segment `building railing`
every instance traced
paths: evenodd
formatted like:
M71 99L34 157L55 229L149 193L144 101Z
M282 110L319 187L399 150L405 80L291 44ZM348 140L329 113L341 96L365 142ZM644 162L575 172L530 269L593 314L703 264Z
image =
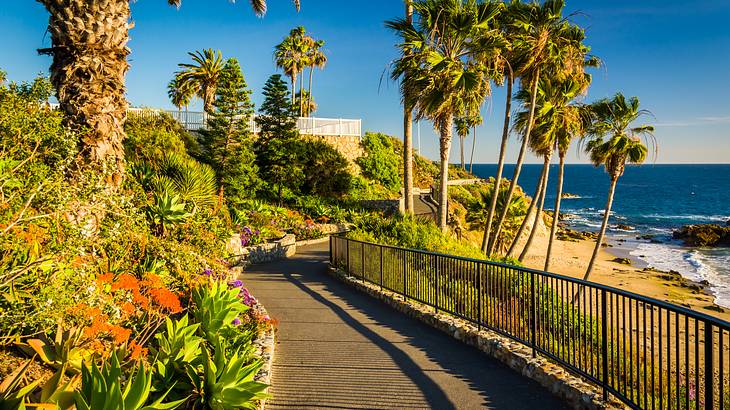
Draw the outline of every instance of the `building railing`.
M360 119L343 119L304 117L299 117L297 120L297 127L300 133L305 135L328 136L361 136L362 122ZM151 116L158 115L163 112L167 113L180 123L183 127L189 131L198 131L206 128L208 119L208 114L204 112L144 109L138 108L129 108L128 112L136 115ZM257 133L261 130L255 120L253 115L249 121L249 127L252 132Z
M606 400L610 393L634 409L730 409L730 323L689 309L615 288L551 273L486 261L357 241L341 236L332 236L330 240L330 263L348 274L443 312L448 313L517 341L531 348L534 355L541 354L601 387Z

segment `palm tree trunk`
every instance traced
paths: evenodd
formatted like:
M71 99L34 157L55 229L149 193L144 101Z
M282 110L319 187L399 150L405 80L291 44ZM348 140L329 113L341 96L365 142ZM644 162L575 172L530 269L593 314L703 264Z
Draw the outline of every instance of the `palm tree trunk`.
M476 142L476 125L474 125L472 130L473 136L473 140L471 152L470 161L469 173L473 173L473 164L474 154Z
M541 196L537 211L535 215L533 225L528 239L519 257L519 261L522 262L528 253L538 229L539 222L542 216L548 185L550 170L550 165L552 154L552 152L546 156L545 163L545 176L542 183Z
M302 117L303 115L303 110L304 104L303 106L304 100L304 93L303 95L304 87L304 71L303 69L301 73L300 90L300 96L299 105L300 107L299 112L299 116Z
M413 151L412 128L412 108L404 103L404 113L403 118L404 132L403 143L404 147L403 151L404 175L404 187L403 191L404 199L404 209L406 214L412 214L414 210L413 191ZM409 24L412 23L413 15L413 8L411 0L405 0L405 9L406 19Z
M439 198L439 226L442 232L447 232L448 204L448 180L449 160L453 127L453 115L447 113L447 117L441 127L440 134L440 175Z
M54 57L50 70L50 79L55 88L60 107L65 114L66 121L73 126L87 129L81 142L82 152L89 164L112 174L107 183L109 188L116 189L121 185L124 173L124 151L122 142L126 135L124 129L128 104L125 97L125 76L129 66L127 62L129 31L132 27L129 1L121 0L102 2L92 2L80 0L39 0L50 14L48 29L52 42L52 48L37 51L42 54L49 54Z
M527 211L519 228L512 242L506 255L511 255L515 250L520 238L524 232L532 214L540 200L542 194L546 172L547 167L544 165L541 172L540 177L536 186L535 191Z
M312 99L313 77L314 65L310 66L309 85L309 89L307 101L307 115L308 117L312 115Z
M465 136L460 136L460 156L461 166L462 170L465 170L465 166L464 149Z
M291 95L291 99L292 111L295 103L296 83L298 75L298 73L293 73L291 78L292 88Z
M504 164L509 133L509 128L511 121L511 107L513 80L511 70L508 75L507 86L507 92L505 108L505 113L502 137L498 165L497 174L495 178L493 194L489 210L481 247L483 252L487 253L487 242L491 235L491 228L497 203L497 201L501 186L501 180Z
M526 129L513 176L506 199L504 203L508 205L511 201L518 182L519 177L532 130L534 123L534 117L536 102L537 87L539 80L539 67L535 73L531 86L531 97L527 128ZM501 212L497 224L493 238L490 239L490 244L488 247L488 254L492 254L494 246L501 232L502 227L508 211L508 207L506 205Z
M592 256L585 274L582 280L588 280L590 275L592 272L594 265L603 242L609 219L618 178L618 176L612 176L603 220L601 228L597 238L596 244Z
M562 193L564 180L565 153L559 153L559 170L557 186L555 206L549 241L546 255L546 259L544 267L544 271L549 271L553 244L554 242L559 220Z

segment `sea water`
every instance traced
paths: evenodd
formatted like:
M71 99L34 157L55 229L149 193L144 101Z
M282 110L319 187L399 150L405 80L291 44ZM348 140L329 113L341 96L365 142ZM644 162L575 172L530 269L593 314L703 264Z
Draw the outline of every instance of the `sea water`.
M692 248L672 239L672 231L686 224L712 223L725 225L730 218L730 165L666 165L646 164L639 166L628 166L617 185L607 236L609 243L631 257L640 266L649 266L662 270L674 270L695 281L707 280L718 304L730 308L730 248ZM587 165L572 164L566 166L563 192L573 194L576 198L563 198L560 211L567 214L566 224L575 229L598 232L602 221L610 179L603 169ZM518 183L532 196L543 165L529 164L523 167ZM553 209L554 205L558 166L553 164L550 171L550 185L545 205L546 209ZM497 166L493 164L474 164L474 173L484 179L495 175ZM511 179L515 165L506 165L504 176Z

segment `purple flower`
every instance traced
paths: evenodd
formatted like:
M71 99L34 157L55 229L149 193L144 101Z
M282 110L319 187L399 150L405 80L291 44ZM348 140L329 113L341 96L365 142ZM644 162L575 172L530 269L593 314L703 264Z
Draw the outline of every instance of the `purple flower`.
M269 315L265 315L263 318L264 321L270 321L271 319Z
M250 227L246 226L243 229L243 231L245 234L250 236L253 233Z
M203 271L203 275L207 276L211 276L213 273L213 271L211 269L207 268Z
M256 235L259 235L260 233L260 229L259 231L258 229L254 231L255 236Z
M243 284L241 280L237 280L228 284L232 288L239 288L243 286Z
M236 326L240 325L241 323L241 321L237 316L232 322L233 325Z

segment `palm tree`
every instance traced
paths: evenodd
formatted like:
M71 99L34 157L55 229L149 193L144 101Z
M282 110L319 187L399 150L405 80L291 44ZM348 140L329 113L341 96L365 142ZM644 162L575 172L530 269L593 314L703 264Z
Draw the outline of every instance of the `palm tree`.
M395 62L393 73L395 78L402 78L402 93L405 105L413 108L416 119L430 119L439 133L440 145L439 224L442 231L447 230L448 182L448 164L452 138L454 118L467 113L468 108L480 105L489 93L489 71L482 56L494 53L501 46L499 34L490 24L502 9L501 3L479 3L469 0L421 0L413 2L414 15L418 21L410 24L405 18L386 22L386 26L397 32L404 40L399 46L402 56Z
M219 79L223 71L224 63L220 50L206 49L205 50L187 53L191 56L193 63L181 63L177 65L182 69L176 75L176 79L180 84L181 87L192 90L196 96L203 100L204 111L210 113L212 111Z
M639 101L637 97L632 97L627 100L622 93L618 93L611 99L606 99L595 102L590 106L593 120L587 131L587 142L585 146L585 152L589 154L591 162L597 167L603 165L610 178L610 185L603 220L592 256L583 279L587 280L592 272L597 256L601 248L610 216L615 190L618 180L623 174L627 163L640 164L646 159L648 151L647 145L642 141L641 136L650 141L656 153L656 142L653 135L654 127L649 125L631 126L635 121L644 115L651 114L646 110L639 109Z
M455 128L458 137L460 141L460 165L462 170L466 169L465 165L464 148L464 142L469 133L471 127L469 121L468 117L462 116L464 117L459 117L454 120Z
M586 75L583 82L573 79L560 83L546 91L551 106L543 114L545 124L550 127L550 132L554 132L559 160L558 177L554 209L545 261L544 270L549 272L552 251L560 215L564 178L565 157L573 139L582 136L590 118L589 109L584 105L572 102L578 95L584 93L587 86L590 81L590 76Z
M535 2L527 4L514 0L510 5L510 17L506 22L513 33L513 53L520 58L520 66L521 89L528 89L531 97L529 106L527 122L513 177L510 183L508 198L513 194L518 182L533 127L538 83L543 73L553 76L562 76L584 71L583 58L588 48L581 44L586 35L581 28L570 23L563 17L564 0L547 0L542 4ZM493 254L495 240L501 232L503 220L506 216L504 210L499 215L494 233L489 240L486 253Z
M301 115L304 117L308 117L312 115L318 108L318 106L311 96L308 91L305 90L303 96L303 101L306 101L306 104L304 104L304 110ZM302 94L298 91L295 97L295 107L302 101Z
M293 107L295 103L296 87L297 79L301 74L302 78L305 67L309 65L307 61L307 53L309 48L311 37L305 35L306 30L302 25L291 30L288 36L284 38L282 42L276 46L274 55L276 66L284 71L285 75L289 77L291 81L291 99ZM303 77L300 85L300 92L303 91Z
M310 49L309 64L310 69L309 82L309 87L306 111L308 114L304 115L307 116L317 109L310 106L314 103L312 98L313 80L313 76L314 68L324 69L325 66L328 60L326 54L321 50L324 45L324 41L318 39Z
M413 186L413 145L412 134L413 112L413 107L408 106L405 102L411 99L402 94L403 103L403 126L404 130L403 142L404 148L403 152L404 180L403 188L404 204L404 210L406 214L412 214L414 211ZM405 21L408 25L412 25L413 21L413 6L411 0L404 0L405 8ZM402 84L401 91L403 93L407 91ZM404 76L409 73L404 70Z
M127 59L128 53L129 30L133 27L129 0L86 1L78 0L38 0L50 14L48 25L52 46L38 52L54 56L50 72L60 106L70 124L87 129L81 142L86 159L91 163L111 171L110 187L116 188L121 184L124 168L124 151L122 142L126 135L123 127L128 106L125 96L125 78L129 65ZM257 14L262 15L266 12L266 0L254 0L250 3ZM181 0L168 0L168 4L180 7ZM295 0L296 7L299 8L299 0Z
M180 111L181 111L183 107L187 108L191 102L194 93L179 80L177 74L168 84L168 96L175 107Z
M472 144L470 159L469 173L473 173L474 154L476 145L477 135L476 131L477 127L483 123L483 116L477 114L469 117L469 121L472 128L473 139Z

